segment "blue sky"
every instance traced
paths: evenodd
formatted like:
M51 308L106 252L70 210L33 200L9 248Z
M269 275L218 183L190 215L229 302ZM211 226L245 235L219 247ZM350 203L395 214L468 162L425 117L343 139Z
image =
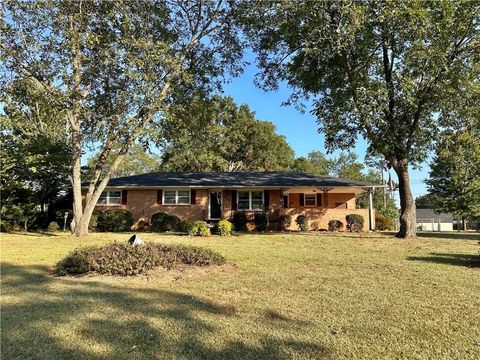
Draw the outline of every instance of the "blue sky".
M305 156L311 151L315 150L320 151L326 154L323 135L317 132L317 126L315 117L310 114L308 110L304 113L301 113L292 106L288 107L280 105L290 96L290 89L283 83L277 92L265 92L254 85L254 78L259 69L253 64L247 67L243 75L234 79L229 83L224 86L224 94L230 96L235 100L237 104L247 104L251 109L255 111L258 119L270 121L276 125L278 133L285 135L288 142L295 152L295 156ZM427 193L424 181L428 176L429 167L425 163L421 170L410 169L411 184L414 197ZM367 143L362 138L353 150L358 156L360 161L363 161L366 153ZM395 183L398 182L394 171L391 171L392 178ZM396 192L395 196L398 204L398 192Z

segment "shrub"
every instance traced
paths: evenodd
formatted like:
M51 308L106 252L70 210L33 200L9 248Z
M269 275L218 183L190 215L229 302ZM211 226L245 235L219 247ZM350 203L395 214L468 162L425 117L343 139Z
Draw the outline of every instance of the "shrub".
M308 231L309 227L308 220L306 216L304 215L300 215L298 216L297 216L296 220L295 220L298 226L300 231Z
M61 229L57 222L53 221L48 225L47 231L48 230L50 232L56 232L60 230Z
M152 215L151 220L151 224L152 230L160 232L180 230L181 220L177 216L168 214L161 212L159 212Z
M378 230L392 230L394 229L394 225L392 219L379 213L375 213L375 228Z
M0 232L2 232L6 233L11 231L11 227L10 223L6 222L2 220L0 222Z
M328 223L328 230L331 231L339 231L343 229L344 225L340 220L330 220Z
M289 215L284 214L279 217L280 230L282 231L286 231L290 227L292 219L293 218Z
M233 225L230 221L226 220L222 220L220 221L219 221L216 227L216 232L221 236L230 236L232 233L233 229Z
M92 214L89 222L88 229L92 231L96 231L97 230L98 218L101 212L97 210L94 210Z
M318 231L320 230L320 226L318 222L319 221L313 221L311 225L310 224L310 229L314 231Z
M269 221L268 216L267 214L263 212L258 212L260 213L255 213L254 217L255 229L260 232L264 232L267 231L269 225Z
M114 210L107 210L102 212L98 215L97 224L97 230L105 232L116 232L129 231L133 224L133 216L129 211L121 209L116 209Z
M193 265L197 266L220 265L224 264L226 260L223 256L211 250L193 246L173 245L167 245L156 243L146 243L141 246L134 247L128 244L111 243L105 246L91 246L75 250L57 264L56 270L59 275L74 274L84 274L92 272L102 274L126 276L139 274L150 269L160 266L170 269L179 264Z
M358 232L362 231L364 223L364 219L363 216L356 214L350 214L346 216L347 228L349 231L354 232Z
M211 231L206 222L200 220L198 221L190 222L186 222L184 225L185 229L184 230L191 236L199 236L206 237L211 235Z
M247 217L245 213L240 211L238 211L234 213L233 218L233 222L235 231L246 231L247 229Z

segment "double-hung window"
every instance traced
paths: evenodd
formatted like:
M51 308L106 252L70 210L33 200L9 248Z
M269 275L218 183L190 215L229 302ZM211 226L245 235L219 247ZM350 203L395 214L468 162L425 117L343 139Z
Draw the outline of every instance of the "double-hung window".
M122 191L120 190L115 190L113 191L105 191L101 194L97 204L100 205L121 205L122 203Z
M190 190L167 190L163 191L163 201L162 203L166 205L189 205L190 203Z
M261 211L263 207L263 191L237 191L237 208L240 210Z
M316 194L304 194L305 206L308 207L314 207L317 205L316 202Z

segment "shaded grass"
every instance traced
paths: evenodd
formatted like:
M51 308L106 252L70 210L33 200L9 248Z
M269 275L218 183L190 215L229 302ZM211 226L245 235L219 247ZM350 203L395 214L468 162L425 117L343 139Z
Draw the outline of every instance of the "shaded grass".
M451 358L480 359L480 269L446 262L421 259L437 256L464 261L479 251L476 240L452 238L421 238L415 241L403 241L384 234L306 234L246 235L202 239L168 235L140 234L143 240L199 245L218 251L238 266L229 268L166 271L130 278L118 278L106 276L77 278L55 278L48 273L51 267L71 250L81 245L100 245L114 240L126 241L131 234L93 234L80 240L66 235L46 236L34 234L2 235L1 246L2 274L2 358L57 359L297 359L405 358L444 359Z

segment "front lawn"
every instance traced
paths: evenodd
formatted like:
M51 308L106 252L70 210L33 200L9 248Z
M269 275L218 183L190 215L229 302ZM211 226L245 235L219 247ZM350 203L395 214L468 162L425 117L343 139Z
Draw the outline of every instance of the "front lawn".
M214 249L226 257L230 263L220 267L157 271L135 277L88 276L84 277L53 277L50 268L76 246L128 240L130 234L93 234L83 240L64 235L29 234L1 234L2 285L1 344L1 359L351 359L480 359L480 268L471 267L471 257L479 252L476 235L421 238L415 241L403 241L384 234L361 235L301 234L245 235L228 237L194 238L172 235L140 234L144 240L193 244Z

